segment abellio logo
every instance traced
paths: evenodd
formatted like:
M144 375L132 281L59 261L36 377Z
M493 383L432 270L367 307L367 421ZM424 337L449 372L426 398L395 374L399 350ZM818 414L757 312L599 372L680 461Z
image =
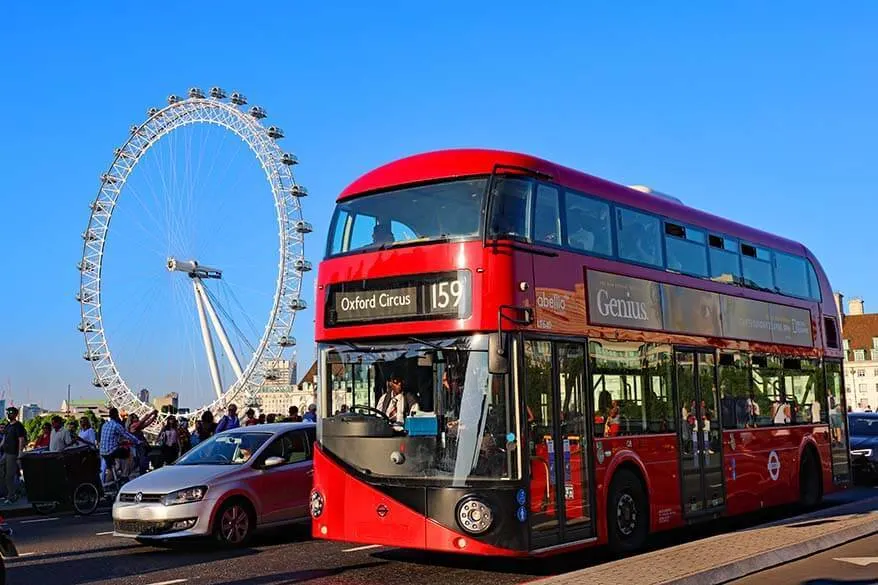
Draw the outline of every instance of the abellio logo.
M630 291L626 291L625 298L618 298L612 297L606 289L602 288L597 292L597 308L601 316L642 321L649 321L649 316L645 302L630 299Z

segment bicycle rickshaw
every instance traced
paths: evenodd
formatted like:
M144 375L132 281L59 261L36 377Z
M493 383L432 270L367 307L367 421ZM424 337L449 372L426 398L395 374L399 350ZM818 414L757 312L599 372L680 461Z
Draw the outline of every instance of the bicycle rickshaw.
M54 512L57 507L72 505L76 512L82 515L92 514L101 500L103 490L100 480L100 458L97 450L90 446L81 446L57 452L41 451L24 452L21 456L21 461L27 498L38 513L47 514Z

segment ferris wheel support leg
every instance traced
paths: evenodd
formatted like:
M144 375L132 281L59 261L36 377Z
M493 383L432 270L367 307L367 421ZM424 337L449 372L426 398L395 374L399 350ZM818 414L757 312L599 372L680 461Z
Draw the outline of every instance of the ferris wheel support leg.
M243 371L223 326L209 298L206 293L202 288L202 294L205 308L212 324L215 332L236 376L239 381L243 376ZM197 287L203 287L203 284L199 281Z
M195 297L202 335L214 388L217 398L221 398L222 394L222 387L220 375L213 343L208 327L205 311L205 304L210 304L201 286L200 278L192 278Z

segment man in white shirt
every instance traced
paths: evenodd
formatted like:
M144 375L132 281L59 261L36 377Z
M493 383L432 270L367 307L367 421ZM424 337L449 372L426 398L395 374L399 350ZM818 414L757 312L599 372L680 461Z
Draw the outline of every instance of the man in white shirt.
M406 409L406 399L403 390L403 382L399 375L392 375L388 381L387 386L387 391L379 399L376 408L382 412L394 423L402 425L407 414Z
M81 440L92 446L96 446L97 439L94 428L92 428L90 419L86 417L82 417L80 420L80 429L78 435Z
M70 432L64 425L64 420L58 415L52 417L52 432L50 438L49 451L54 452L58 452L68 448L75 444L76 440Z

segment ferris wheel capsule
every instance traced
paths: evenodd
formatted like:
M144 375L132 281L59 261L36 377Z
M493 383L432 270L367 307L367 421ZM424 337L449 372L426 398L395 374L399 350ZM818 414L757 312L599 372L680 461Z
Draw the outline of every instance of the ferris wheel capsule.
M210 96L215 99L224 99L226 96L226 92L221 87L215 86L210 89Z
M305 300L301 299L293 299L290 303L290 308L295 311L299 311L307 309L307 304Z
M230 99L231 103L238 105L243 105L247 104L247 97L242 94L238 92L232 92Z
M276 140L284 137L284 131L280 128L276 126L270 126L267 131L269 137Z
M202 90L196 87L189 88L188 94L189 98L198 99L203 99L205 96Z
M296 270L302 272L306 272L312 270L312 265L310 261L308 261L303 258L297 258L294 262L294 266Z
M308 222L303 220L298 220L300 221L296 221L294 225L297 232L303 234L312 233L313 229L312 225Z
M147 115L148 117L152 117L156 115L159 111L156 107L152 107L147 110Z
M278 342L281 347L291 347L296 345L296 338L291 336L282 336Z
M86 241L93 241L97 238L94 232L91 228L89 228L81 234L82 239Z
M304 197L308 195L308 189L303 186L299 185L295 185L290 189L290 194L295 197Z
M169 105L172 105L180 102L182 98L174 94L172 94L168 96L167 101Z
M298 164L298 160L296 156L290 153L284 153L281 158L281 162L286 165L291 166Z
M248 110L249 115L257 119L262 119L267 117L267 113L263 107L259 106L253 106Z

